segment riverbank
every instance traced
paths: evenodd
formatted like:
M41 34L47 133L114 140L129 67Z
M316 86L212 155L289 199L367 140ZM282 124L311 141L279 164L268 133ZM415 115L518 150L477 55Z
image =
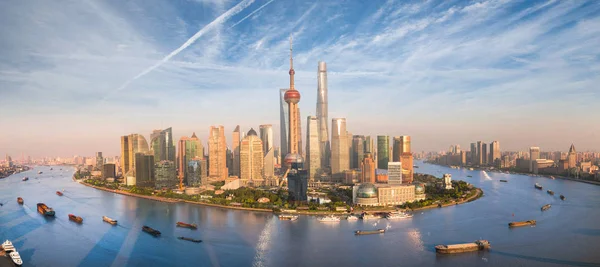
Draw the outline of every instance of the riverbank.
M484 191L479 188L476 189L476 194L468 198L461 201L457 201L450 203L444 204L440 207L439 204L433 204L428 206L412 209L405 209L407 210L414 211L430 209L436 208L441 208L450 206L454 206L474 201L483 196L483 192Z

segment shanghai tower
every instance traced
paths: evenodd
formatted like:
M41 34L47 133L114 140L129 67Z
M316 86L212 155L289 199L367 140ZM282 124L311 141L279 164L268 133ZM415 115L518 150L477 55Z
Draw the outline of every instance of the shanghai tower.
M321 61L318 64L318 77L317 100L317 105L316 112L318 123L318 129L321 158L321 169L329 169L330 165L330 142L328 136L328 115L327 92L327 76L326 63Z

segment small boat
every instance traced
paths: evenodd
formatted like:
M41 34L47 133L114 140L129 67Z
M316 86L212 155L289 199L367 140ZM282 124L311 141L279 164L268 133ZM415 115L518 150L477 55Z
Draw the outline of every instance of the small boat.
M40 171L39 170L38 174L42 174L44 172Z
M461 244L443 245L439 245L435 246L436 251L437 253L446 254L460 253L488 249L491 247L489 241L485 240L478 240L472 243Z
M472 175L467 175L467 177L472 177Z
M11 241L7 240L5 242L1 244L0 249L0 255L7 257L10 257L15 266L21 266L23 263L19 253L13 245Z
M397 219L412 218L413 216L414 215L403 212L400 212L398 213L390 213L385 217L389 220L393 219Z
M195 224L190 224L182 222L178 222L175 224L179 227L181 227L193 229L197 229L197 225Z
M469 168L469 170L473 171L474 169L473 168Z
M112 225L117 225L117 220L112 219L106 216L104 216L102 217L103 221L104 221Z
M41 203L37 203L37 208L38 212L45 216L55 216L55 211L51 208L46 205L47 204Z
M282 214L278 215L278 217L280 220L285 220L294 221L298 219L298 216L297 215Z
M560 199L564 201L566 198L565 199L564 195L560 195Z
M500 180L500 182L507 182L507 180Z
M71 214L68 214L69 220L73 221L80 224L84 221L83 220L81 217Z
M28 181L29 179L29 177L25 177L21 180L24 181Z
M195 239L181 236L179 237L178 238L178 239L183 240L189 241L197 243L199 243L203 241L199 239Z
M152 228L148 226L143 226L142 229L143 231L148 233L156 237L160 236L161 234L161 232Z
M554 192L551 190L547 190L547 193L551 195L554 195Z
M547 204L541 207L542 212L543 211L544 211L548 210L551 206L551 204Z
M53 168L50 168L50 170L53 170Z
M332 215L328 216L326 216L318 218L319 222L340 222L340 218Z
M377 234L381 234L385 233L385 229L379 229L375 230L366 230L368 231L363 230L359 230L355 231L355 235L364 235Z
M536 220L529 220L527 221L515 222L511 222L507 225L510 227L516 227L532 225L536 225Z
M419 168L419 166L415 165L414 164L413 168Z
M352 215L351 215L347 217L347 220L350 221L355 221L359 220L359 217Z
M25 202L24 201L21 197L18 197L17 200L18 204L22 204L21 205Z
M63 196L63 193L59 191L56 191L56 194L59 196Z
M535 183L534 187L537 189L542 190L543 187L538 183Z

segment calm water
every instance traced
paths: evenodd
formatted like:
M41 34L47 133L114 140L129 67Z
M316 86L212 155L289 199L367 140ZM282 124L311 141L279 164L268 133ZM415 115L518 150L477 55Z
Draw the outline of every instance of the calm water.
M71 180L73 168L60 168L41 167L0 180L0 202L5 203L0 209L0 240L12 239L28 266L293 266L582 266L600 266L600 186L546 178L452 169L444 167L418 163L421 167L415 171L439 176L443 173L451 173L453 178L467 181L483 189L485 196L477 201L458 206L419 212L411 219L389 222L385 220L362 222L320 223L313 217L303 216L296 222L280 221L271 214L229 210L185 204L170 204L124 196L97 190L80 185ZM489 239L493 250L455 255L435 255L434 246L438 244L469 242L480 238ZM46 219L36 212L37 202L43 202L56 210L56 219ZM510 221L536 219L538 226L509 229L506 224ZM384 235L354 236L353 231L359 229L374 229L390 227ZM142 225L148 225L163 232L162 237L155 238L141 231ZM174 227L176 221L198 223L198 231ZM84 223L80 226L68 220L67 213L73 213L84 218ZM198 244L176 239L180 235L203 239L203 243ZM120 225L114 227L100 220L103 215L117 219ZM543 192L532 188L535 181L545 186ZM540 206L551 203L553 208L545 212L540 212ZM17 196L24 197L25 205L21 206L16 203ZM56 196L55 191L65 189L64 197ZM555 196L547 195L547 188L556 192ZM558 198L563 193L568 199L563 202ZM31 179L25 183L20 180L28 175ZM507 179L509 183L500 183L498 179Z

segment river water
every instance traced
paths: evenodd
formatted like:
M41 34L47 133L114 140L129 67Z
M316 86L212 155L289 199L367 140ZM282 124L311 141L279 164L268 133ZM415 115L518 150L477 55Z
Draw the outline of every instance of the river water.
M115 194L90 188L72 181L73 168L69 167L40 167L0 180L0 202L5 203L0 209L0 240L11 239L18 249L27 266L432 266L600 266L600 186L562 180L450 168L416 162L420 167L415 171L439 176L449 172L454 179L464 180L484 190L484 196L473 202L456 206L416 212L413 218L395 221L380 220L332 223L320 223L314 217L302 216L295 222L279 221L273 214L233 210L178 203L166 203ZM471 242L477 239L488 239L492 244L492 250L452 255L436 255L434 245ZM56 219L46 219L36 212L37 202L44 202L56 211ZM507 222L536 219L538 226L508 229ZM389 228L383 235L355 236L353 230ZM158 239L141 231L144 224L163 232ZM175 226L177 220L198 224L198 230L182 229ZM85 219L81 226L67 219L70 212ZM178 235L202 239L203 243L194 243L178 240ZM119 221L119 226L112 226L102 221L103 214ZM543 191L535 190L533 186L537 182L545 186ZM21 206L15 201L18 196L24 197L25 205ZM545 204L552 204L552 208L544 212L539 209ZM64 197L55 195L56 190L64 190ZM553 197L546 193L547 188L557 193ZM566 202L559 199L560 193L567 197ZM25 175L31 179L26 182L20 181ZM506 179L509 183L501 183L498 179Z

